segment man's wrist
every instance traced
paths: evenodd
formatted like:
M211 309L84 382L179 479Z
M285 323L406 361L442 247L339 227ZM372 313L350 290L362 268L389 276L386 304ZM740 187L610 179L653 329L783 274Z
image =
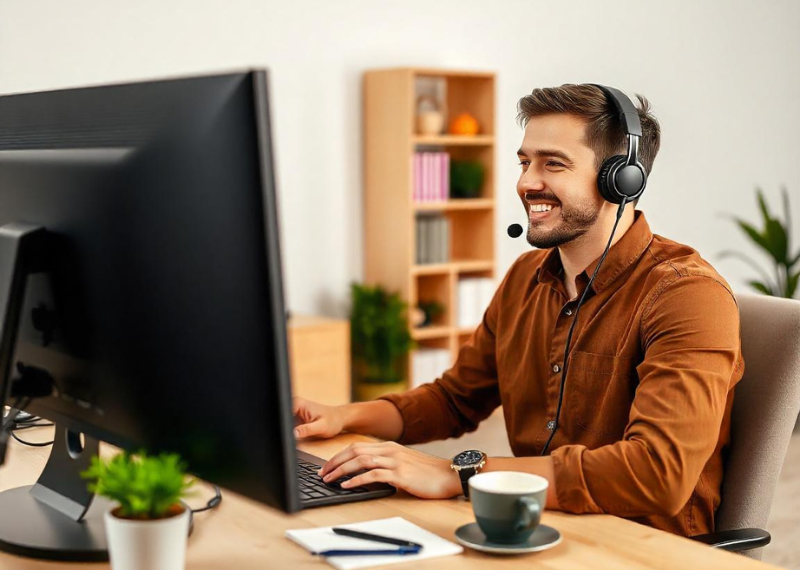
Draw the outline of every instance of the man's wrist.
M374 401L346 404L341 407L342 430L370 436L389 441L396 441L401 437L403 429L403 421L402 416L397 408L392 402L385 400L374 400Z
M343 431L346 431L354 433L361 433L356 427L364 423L359 421L359 406L363 403L351 403L339 406L342 417Z
M449 472L449 476L447 480L448 490L451 497L458 497L464 495L460 476L458 472L452 468L448 460L447 467Z

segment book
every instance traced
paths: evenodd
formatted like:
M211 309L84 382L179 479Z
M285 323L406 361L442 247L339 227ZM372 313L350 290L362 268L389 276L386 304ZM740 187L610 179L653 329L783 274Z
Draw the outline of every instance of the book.
M451 365L450 353L449 349L419 348L413 353L412 362L412 367L411 388L424 384L433 382L440 377Z
M457 326L461 328L467 328L474 327L481 323L483 319L483 315L491 302L495 289L494 279L488 278L462 278L458 280L457 293Z

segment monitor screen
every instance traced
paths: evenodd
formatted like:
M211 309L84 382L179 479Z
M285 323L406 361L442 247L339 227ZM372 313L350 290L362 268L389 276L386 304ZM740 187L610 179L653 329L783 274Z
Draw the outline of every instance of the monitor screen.
M18 331L0 378L0 395L8 402L12 381L31 371L53 379L52 395L30 400L25 409L70 429L130 450L177 451L196 475L291 513L298 509L286 326L266 71L239 73L0 96L0 228L21 224L44 229L46 237L35 254L45 260L26 274L18 321L6 314L3 331Z

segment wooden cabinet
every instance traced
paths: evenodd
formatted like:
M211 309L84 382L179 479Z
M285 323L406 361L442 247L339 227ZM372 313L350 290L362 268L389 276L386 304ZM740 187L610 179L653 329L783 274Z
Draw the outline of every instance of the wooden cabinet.
M348 320L313 316L295 315L288 320L288 340L293 393L320 403L331 405L339 405L351 402L350 324Z
M495 73L409 68L369 71L365 73L363 87L364 116L365 282L369 285L379 284L399 293L412 309L421 302L434 301L444 306L444 313L430 326L413 328L409 310L409 329L421 348L448 349L453 363L461 346L473 332L474 326L459 326L458 285L461 278L496 278L495 241ZM484 168L484 180L478 196L473 198L451 198L448 192L444 199L420 201L414 191L420 180L415 175L415 152L446 153L449 161L478 161ZM451 119L466 112L477 119L480 129L476 135L424 135L417 133L416 115L420 81L435 80L444 85L445 132ZM449 227L445 262L420 264L417 254L417 219L435 213L445 218ZM412 372L414 356L412 352L407 369Z

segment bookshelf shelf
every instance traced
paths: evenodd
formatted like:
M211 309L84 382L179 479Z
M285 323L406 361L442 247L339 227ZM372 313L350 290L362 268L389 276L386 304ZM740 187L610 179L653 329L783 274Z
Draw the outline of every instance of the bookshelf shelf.
M488 135L477 135L473 136L457 135L416 135L412 137L412 144L423 146L490 146L495 144L494 136Z
M411 309L424 302L437 302L445 309L429 326L414 328L409 310L409 332L421 349L449 356L449 367L455 359L462 344L468 340L475 327L460 327L460 309L473 306L476 311L468 311L467 320L472 322L481 306L487 303L485 291L468 293L461 280L494 280L496 276L495 249L495 73L421 68L397 68L367 71L363 80L364 146L365 283L369 285L379 284L398 293ZM420 94L434 84L446 114L445 125L462 113L468 113L477 119L480 128L477 135L424 135L417 132L416 110ZM478 161L484 168L484 179L478 197L427 201L421 199L448 196L447 161ZM415 376L418 362L413 351L406 366L410 376ZM429 160L427 170L422 169L423 160ZM458 295L465 294L460 308ZM435 173L432 179L424 177L426 173ZM443 361L438 359L438 365L443 372ZM420 259L432 262L419 264Z
M495 264L494 260L489 259L487 260L479 260L455 261L448 263L412 265L411 270L412 275L457 274L479 272L489 272L493 271Z
M414 340L421 340L441 338L446 338L451 336L452 332L452 327L423 327L421 328L413 328L411 331L411 335Z
M468 210L478 210L483 209L492 210L495 206L495 199L487 198L465 199L453 199L445 201L415 203L413 206L416 212L426 212Z

